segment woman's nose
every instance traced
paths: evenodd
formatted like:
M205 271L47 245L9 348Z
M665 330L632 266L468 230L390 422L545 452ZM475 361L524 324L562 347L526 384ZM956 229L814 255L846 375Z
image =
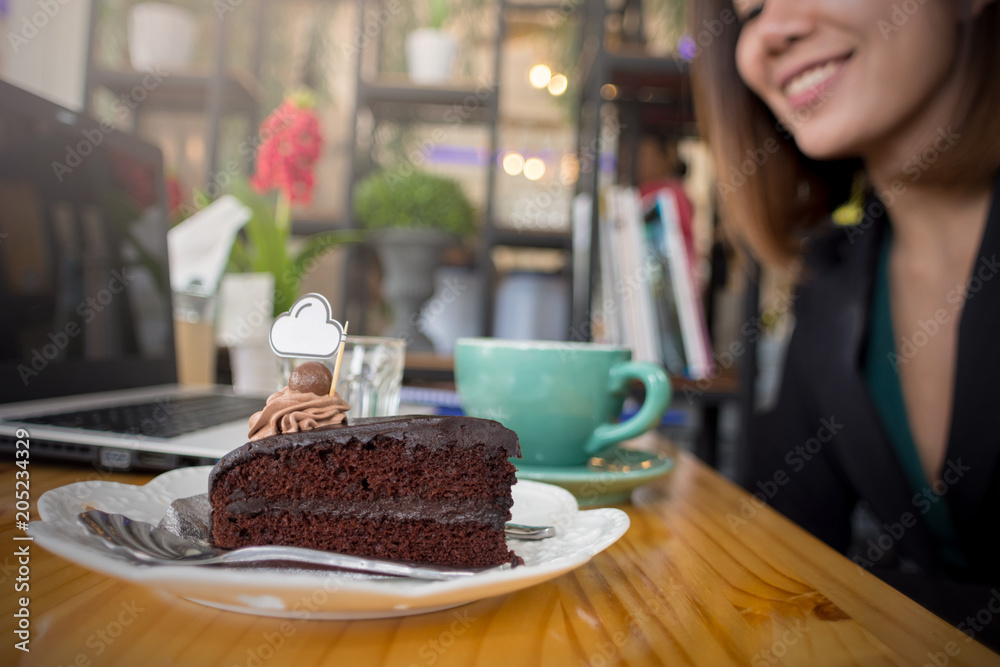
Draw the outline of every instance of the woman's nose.
M808 0L767 0L761 13L757 18L757 31L761 38L765 49L772 53L779 53L788 49L794 42L798 41L812 32L814 28L814 23L811 17L811 8L812 2Z

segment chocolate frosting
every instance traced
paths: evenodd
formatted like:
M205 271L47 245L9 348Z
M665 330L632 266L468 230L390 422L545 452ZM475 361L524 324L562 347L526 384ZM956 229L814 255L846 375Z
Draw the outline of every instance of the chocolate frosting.
M269 396L263 410L254 414L249 421L249 440L253 441L280 434L296 433L341 423L346 419L346 413L351 407L337 394L319 396L310 392L298 392L287 387Z
M358 518L376 521L388 518L399 521L419 521L431 516L441 523L448 524L472 521L490 525L494 530L501 530L509 515L509 506L491 498L480 503L472 503L465 499L428 500L419 498L382 498L367 501L307 499L266 500L258 497L235 500L226 505L226 511L232 514L247 514L256 515L265 513L298 515L304 513L322 515L327 521L342 518Z
M269 455L281 449L325 443L346 444L353 439L364 443L381 434L404 442L405 446L446 447L456 444L460 446L485 448L500 447L508 457L521 457L521 452L516 434L495 421L463 416L417 416L354 418L331 425L296 433L284 433L252 440L222 457L210 474L210 489L214 483L214 479L233 467L260 455Z

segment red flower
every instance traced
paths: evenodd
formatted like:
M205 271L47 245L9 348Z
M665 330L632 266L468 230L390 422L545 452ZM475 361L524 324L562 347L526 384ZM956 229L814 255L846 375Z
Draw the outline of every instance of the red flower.
M166 178L166 187L168 199L168 212L172 215L180 208L183 203L183 195L181 183L177 177L169 174Z
M117 180L125 187L132 199L132 203L140 209L144 209L156 202L155 181L152 174L136 159L127 153L111 150L110 155L112 169Z
M280 190L293 203L310 203L315 185L314 169L322 151L322 136L318 117L313 107L300 96L294 96L287 99L263 121L260 127L261 144L258 150L255 173L251 180L253 187L262 194L274 189Z

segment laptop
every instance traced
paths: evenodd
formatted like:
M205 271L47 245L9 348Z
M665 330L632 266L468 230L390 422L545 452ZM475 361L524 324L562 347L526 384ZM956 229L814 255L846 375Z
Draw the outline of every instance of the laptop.
M177 384L172 308L167 257L167 200L161 153L157 148L0 80L0 453L14 453L18 439L29 435L30 457L78 462L120 470L160 470L211 463L246 440L248 417L264 405L264 397L237 396L225 387L185 387Z

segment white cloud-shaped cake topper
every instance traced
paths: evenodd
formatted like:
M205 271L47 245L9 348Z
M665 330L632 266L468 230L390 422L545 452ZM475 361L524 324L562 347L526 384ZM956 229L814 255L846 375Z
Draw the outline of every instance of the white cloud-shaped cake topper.
M332 318L331 306L325 297L314 292L303 296L294 303L288 312L277 316L270 330L270 344L272 349L278 356L286 357L329 358L336 354L344 337L343 326Z

